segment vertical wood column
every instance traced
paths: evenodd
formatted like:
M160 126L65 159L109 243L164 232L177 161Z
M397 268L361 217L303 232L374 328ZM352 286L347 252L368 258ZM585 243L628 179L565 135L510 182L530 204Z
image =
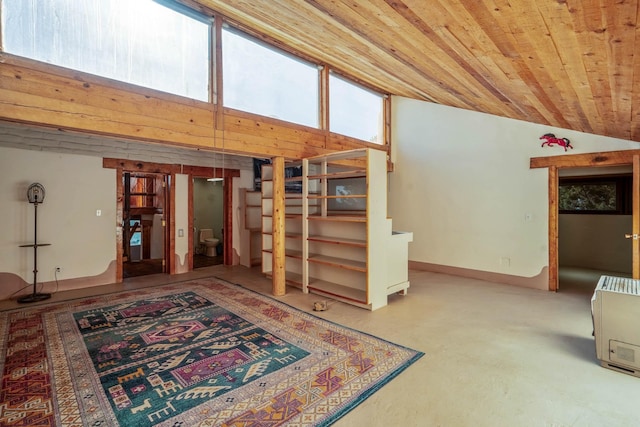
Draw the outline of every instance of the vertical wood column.
M168 251L166 258L166 273L173 275L176 274L176 267L175 230L176 232L175 224L176 202L176 172L171 172L167 177L167 185L169 193L169 201L165 204L163 212L167 225L169 236L169 240L167 241Z
M325 130L325 138L328 133L330 127L329 118L329 79L330 71L329 67L324 65L320 71L319 86L320 102L319 117L320 129ZM325 148L326 146L326 139L325 141Z
M285 220L284 157L276 157L272 159L273 169L273 214L272 219L273 223L272 238L272 294L275 296L281 296L286 293L285 270Z
M116 168L116 202L117 206L116 213L116 270L116 283L121 283L123 280L123 252L124 232L123 228L124 222L123 212L124 208L124 195L123 172L123 168Z
M632 233L634 237L640 234L640 156L634 154L633 159L633 168L632 201ZM640 279L640 240L632 237L632 279Z
M549 207L548 217L549 253L549 291L558 291L558 195L559 191L558 170L557 166L549 166L548 177Z

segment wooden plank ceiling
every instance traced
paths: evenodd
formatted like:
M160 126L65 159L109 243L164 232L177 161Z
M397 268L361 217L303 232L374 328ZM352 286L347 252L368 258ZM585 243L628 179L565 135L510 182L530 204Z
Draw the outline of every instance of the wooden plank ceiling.
M638 25L639 0L281 0L184 0L216 11L281 43L389 93L455 107L506 117L640 142L640 52L634 56L640 45Z

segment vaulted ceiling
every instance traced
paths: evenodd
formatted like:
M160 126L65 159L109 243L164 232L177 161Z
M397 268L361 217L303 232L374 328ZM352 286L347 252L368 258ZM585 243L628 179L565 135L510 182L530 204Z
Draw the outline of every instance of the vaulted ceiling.
M186 3L199 4L218 12L238 23L254 29L281 43L392 94L500 116L640 142L640 35L638 27L639 0L252 0L182 0Z

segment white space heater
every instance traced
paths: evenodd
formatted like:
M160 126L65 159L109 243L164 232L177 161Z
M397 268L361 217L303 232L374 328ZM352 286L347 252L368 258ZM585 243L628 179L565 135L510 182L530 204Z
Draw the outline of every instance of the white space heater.
M596 354L602 366L620 372L640 377L640 280L609 276L601 276L594 293L591 302L596 348Z

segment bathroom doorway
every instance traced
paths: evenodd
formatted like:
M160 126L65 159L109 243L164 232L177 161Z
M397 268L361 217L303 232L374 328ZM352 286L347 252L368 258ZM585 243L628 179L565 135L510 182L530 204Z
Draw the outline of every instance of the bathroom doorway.
M193 178L193 255L193 268L196 269L224 263L224 198L223 183L222 179L204 178Z

